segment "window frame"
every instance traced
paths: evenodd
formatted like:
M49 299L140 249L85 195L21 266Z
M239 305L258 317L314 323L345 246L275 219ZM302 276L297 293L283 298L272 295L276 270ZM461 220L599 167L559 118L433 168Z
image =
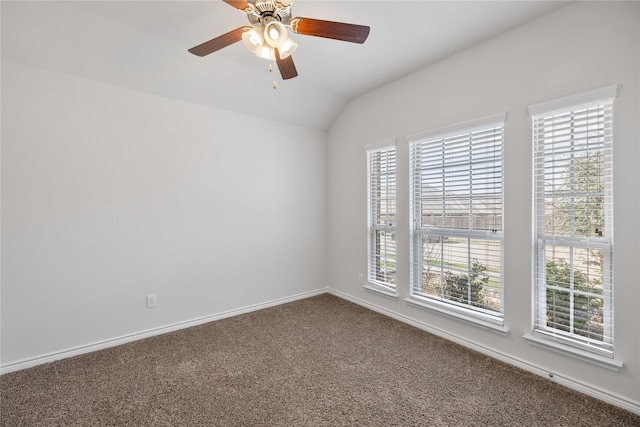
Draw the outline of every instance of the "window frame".
M410 159L410 180L411 184L410 195L411 228L410 233L410 293L408 302L442 313L504 332L509 331L503 328L504 324L504 255L503 234L504 214L504 131L507 113L499 113L490 116L408 136ZM499 155L492 158L499 163L499 180L500 204L499 211L500 225L499 230L490 230L474 229L472 225L473 217L473 201L479 201L478 196L474 199L472 195L473 191L469 190L469 229L446 227L428 227L421 224L421 209L418 199L422 190L415 184L417 168L421 167L416 151L421 144L429 144L439 140L444 144L447 139L464 135L474 138L474 134L496 128L500 128ZM424 235L440 236L441 251L446 238L466 238L469 245L472 239L498 242L500 246L499 253L499 311L485 309L472 306L470 297L466 304L422 292L422 272L423 268L422 241ZM467 250L467 272L470 276L473 257L470 246ZM441 286L445 274L443 256L439 259L442 266L439 271ZM475 164L470 153L468 163L471 166ZM473 149L470 141L469 150ZM470 178L471 186L474 180ZM443 155L443 165L445 160Z
M540 340L546 340L609 358L614 358L613 265L613 193L612 189L613 171L612 157L613 143L613 106L617 91L617 84L529 106L532 125L533 176L532 203L533 223L532 320L532 336ZM577 127L573 122L573 115L595 108L602 108L604 116L611 114L610 120L604 117L602 127L597 129L602 132L602 149L583 148L584 152L603 152L603 180L604 184L602 205L604 226L601 234L593 237L576 236L574 229L576 218L574 209L576 189L574 174L577 157L574 153L576 144L573 135ZM552 137L545 139L543 130L548 130L540 121L545 119L554 121L554 117L569 115L571 124L568 132L572 135L568 141L571 154L569 164L572 171L569 195L571 200L570 218L572 235L568 236L548 233L545 224L547 218L545 201L549 194L556 195L546 191L545 182L550 179L545 156L556 155L559 150L547 149ZM575 248L602 251L602 295L575 289L575 272L581 270L574 266ZM602 341L578 334L574 329L576 312L574 298L577 294L603 300L602 315ZM547 285L547 250L549 246L564 248L569 251L569 279L568 288ZM551 326L547 317L548 303L547 290L569 293L569 331ZM585 197L592 197L596 192L588 192Z
M367 265L366 288L393 297L397 296L397 241L395 237L397 230L397 145L395 139L365 146L367 161ZM390 238L394 240L396 269L393 273L393 281L381 280L377 277L377 260L383 256L376 252L376 238L378 233L390 234ZM376 186L374 180L386 175L388 179L392 174L392 188L387 187L385 201L387 202L386 213L393 215L394 220L385 223L379 220L380 212L376 212L376 206L380 207L383 197L375 197L374 190ZM382 172L380 162L374 162L371 157L381 153L386 157L386 166ZM389 212L389 201L393 206L393 212ZM373 167L378 168L374 175ZM389 159L390 154L392 158L392 164ZM389 197L392 191L393 198Z

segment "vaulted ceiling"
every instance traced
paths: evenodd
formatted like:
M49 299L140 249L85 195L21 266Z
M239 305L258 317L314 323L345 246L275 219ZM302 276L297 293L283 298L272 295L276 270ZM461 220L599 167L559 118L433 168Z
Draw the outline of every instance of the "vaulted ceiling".
M293 55L299 76L284 82L277 71L268 72L269 61L256 57L240 42L205 57L193 56L187 49L248 23L246 15L221 1L46 1L42 2L2 1L2 60L9 60L133 89L320 130L327 130L351 99L430 65L568 4L557 1L296 1L291 15L366 25L371 27L370 37L363 45L292 34L299 47Z

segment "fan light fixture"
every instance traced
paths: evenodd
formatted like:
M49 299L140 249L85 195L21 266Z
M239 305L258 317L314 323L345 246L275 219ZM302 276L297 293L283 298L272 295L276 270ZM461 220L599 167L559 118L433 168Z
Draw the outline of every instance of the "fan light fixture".
M247 31L242 34L242 41L249 50L257 56L271 61L275 60L275 55L274 48L278 48L280 59L284 59L290 56L297 48L297 44L288 37L286 28L280 21L272 21L263 27L255 27Z

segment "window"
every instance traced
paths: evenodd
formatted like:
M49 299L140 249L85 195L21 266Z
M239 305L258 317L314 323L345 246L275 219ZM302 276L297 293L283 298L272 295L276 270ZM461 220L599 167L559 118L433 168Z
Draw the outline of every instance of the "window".
M502 273L503 205L503 131L506 113L462 125L410 137L411 186L410 190L411 216L411 297L453 311L501 325L503 321Z
M554 340L613 358L612 267L612 167L613 101L617 87L611 86L599 90L530 107L533 123L534 167L534 233L535 243L534 290L534 332Z
M395 292L396 284L396 241L395 237L396 227L396 153L395 142L388 142L380 145L367 147L368 175L368 283L378 290Z

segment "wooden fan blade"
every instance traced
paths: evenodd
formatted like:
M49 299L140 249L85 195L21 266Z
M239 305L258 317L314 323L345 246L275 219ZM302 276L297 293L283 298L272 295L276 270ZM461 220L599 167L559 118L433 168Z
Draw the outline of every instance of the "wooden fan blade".
M291 22L291 27L293 31L300 34L321 37L362 44L366 41L370 31L370 27L361 25L352 24L337 22L307 18L302 18L296 17Z
M280 58L280 54L278 49L276 47L275 52L276 62L282 76L283 80L291 79L298 76L297 70L293 61L292 56L288 56L287 58L283 59Z
M240 10L244 10L247 6L248 2L245 0L222 0L226 3Z
M188 51L193 54L202 57L235 43L241 40L244 33L253 27L248 26L243 26L229 32L190 49Z

